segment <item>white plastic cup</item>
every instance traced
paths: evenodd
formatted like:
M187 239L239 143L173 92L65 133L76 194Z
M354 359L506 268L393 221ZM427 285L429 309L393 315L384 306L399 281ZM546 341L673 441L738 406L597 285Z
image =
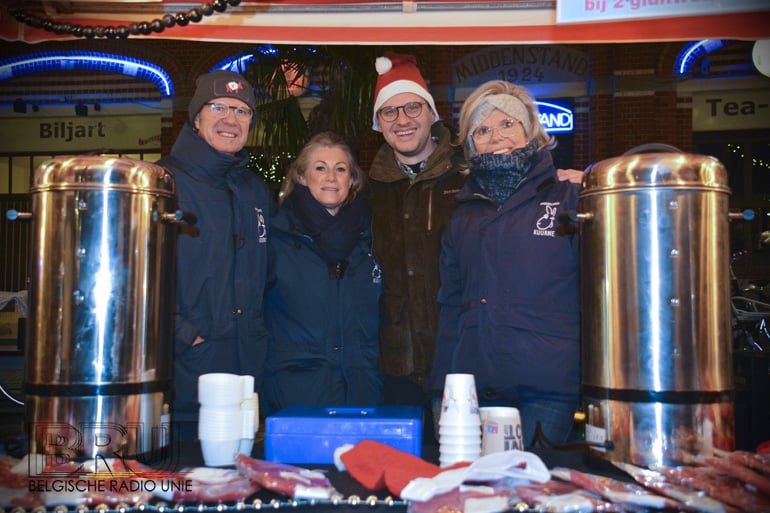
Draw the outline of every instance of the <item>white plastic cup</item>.
M461 457L474 458L465 461L472 461L479 458L481 455L481 450L480 443L476 445L467 447L459 447L439 448L439 455L444 456Z
M471 446L481 446L481 440L479 435L472 436L454 435L440 435L439 442L441 447Z
M248 456L251 456L254 444L254 438L248 439L245 438L240 440L239 446L238 453Z
M475 385L475 377L471 374L447 374L445 378L444 394L442 399L438 433L440 462L443 467L461 461L474 461L480 457L481 447L481 437L479 409Z
M486 455L511 450L524 450L524 445L520 414L518 408L497 406L498 407L480 407L480 414L482 421L482 455Z
M440 428L446 426L458 427L463 426L480 426L480 422L478 400L476 391L474 374L446 374L439 423Z
M481 429L479 425L460 426L443 425L439 427L439 438L443 435L457 436L472 435L476 435L480 436L481 432Z
M227 408L209 407L201 406L199 410L198 435L199 439L216 440L222 440L239 439L243 437L243 412L238 408Z
M232 406L238 408L244 397L244 382L243 377L235 374L227 373L207 373L199 376L198 381L198 401L202 406L211 407L228 407Z
M244 388L245 398L241 404L242 428L240 445L238 452L247 456L251 456L254 444L255 435L259 428L259 411L258 394L252 391L253 387L253 377L250 384L247 383Z
M253 438L255 433L259 430L259 411L258 394L253 392L241 402L242 422L242 434L243 438Z
M242 396L243 400L251 398L254 393L254 382L255 384L254 376L250 375L240 375L242 387Z
M222 440L213 440L201 439L200 441L203 458L205 465L211 467L217 467L234 465L236 455L240 451L241 438Z
M445 467L450 466L456 463L463 462L473 462L480 458L480 450L476 450L474 451L445 451L439 453L439 467Z

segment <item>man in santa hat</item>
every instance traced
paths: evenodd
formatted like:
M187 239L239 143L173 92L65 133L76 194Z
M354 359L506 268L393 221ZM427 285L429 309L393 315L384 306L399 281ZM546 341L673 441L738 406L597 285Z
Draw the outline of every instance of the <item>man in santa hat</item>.
M370 185L370 203L373 214L373 240L375 257L383 268L384 288L381 304L380 335L380 365L385 377L385 403L428 405L422 384L430 373L438 318L436 298L439 286L438 266L441 234L456 204L454 197L465 181L462 147L453 145L455 135L440 119L432 96L413 56L388 52L376 60L375 66L379 75L376 84L373 117L373 129L382 133L385 142L376 155L369 171Z

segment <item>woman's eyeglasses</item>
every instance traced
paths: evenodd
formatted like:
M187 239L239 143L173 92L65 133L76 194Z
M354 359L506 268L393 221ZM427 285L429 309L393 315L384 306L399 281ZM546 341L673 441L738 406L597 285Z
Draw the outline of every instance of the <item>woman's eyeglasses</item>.
M250 120L253 115L253 111L247 107L239 106L231 106L225 103L219 102L210 102L205 105L209 105L212 113L218 118L226 118L231 109L238 120L245 121Z
M378 112L379 117L384 121L389 122L393 122L398 118L399 110L403 110L404 114L409 118L417 118L421 113L424 102L410 102L400 106L390 106L381 108Z
M498 126L491 127L484 125L478 127L473 131L471 135L474 141L479 144L487 144L491 139L494 131L497 130L500 136L505 137L510 137L516 134L517 125L519 125L519 121L512 119L505 119L500 122Z

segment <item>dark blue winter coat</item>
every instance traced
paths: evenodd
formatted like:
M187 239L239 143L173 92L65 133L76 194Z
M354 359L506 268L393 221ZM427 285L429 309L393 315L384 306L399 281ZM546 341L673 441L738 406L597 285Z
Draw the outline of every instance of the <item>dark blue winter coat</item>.
M272 226L271 247L271 283L266 299L266 319L270 338L263 394L266 415L289 405L326 406L338 405L371 406L381 404L383 399L383 379L378 368L378 353L379 302L382 288L382 273L371 252L371 233L368 224L347 260L347 266L339 276L330 273L329 265L301 224L288 200L279 211Z
M269 225L275 209L274 198L261 177L247 169L248 153L245 149L234 156L217 151L194 132L191 123L186 123L169 154L158 161L174 174L178 208L194 214L198 221L191 227L181 227L178 239L176 286L175 397L174 420L197 420L197 376L203 373L222 372L253 375L258 389L261 381L267 344L267 336L263 316L264 289L267 277ZM204 344L191 345L197 336L205 338Z
M455 210L443 235L440 265L441 287L439 294L440 322L431 388L440 393L446 372L474 373L480 402L511 401L532 398L577 401L579 387L579 317L578 240L573 228L560 223L559 216L577 206L578 185L559 181L548 150L540 150L534 157L533 166L512 196L499 208L481 193L481 189L470 178L458 196L461 205Z

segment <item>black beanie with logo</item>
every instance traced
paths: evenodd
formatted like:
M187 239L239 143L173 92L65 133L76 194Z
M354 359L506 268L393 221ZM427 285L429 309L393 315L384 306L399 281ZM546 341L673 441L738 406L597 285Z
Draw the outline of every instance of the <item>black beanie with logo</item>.
M216 98L228 97L238 99L244 102L254 111L256 104L256 100L252 85L241 75L231 71L221 70L217 70L200 76L196 80L196 90L190 102L188 111L190 121L194 123L195 118L198 114L205 104Z

